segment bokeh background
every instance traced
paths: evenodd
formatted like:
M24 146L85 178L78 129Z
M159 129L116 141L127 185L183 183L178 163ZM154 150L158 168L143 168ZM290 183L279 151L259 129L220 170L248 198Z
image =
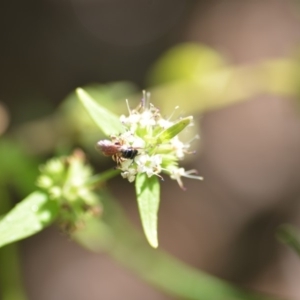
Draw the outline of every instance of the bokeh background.
M25 154L41 162L55 154L80 146L88 152L96 170L102 170L114 166L95 152L94 147L98 132L90 134L90 126L79 122L81 128L71 129L80 117L67 115L74 107L65 101L76 87L89 85L97 88L100 84L117 98L134 97L146 88L151 92L155 85L164 84L150 72L158 59L172 47L185 42L200 43L212 57L217 54L232 67L261 63L270 59L286 58L296 53L300 38L300 1L278 0L227 0L198 1L186 0L59 0L24 1L16 0L2 2L0 13L0 134L7 139L17 141ZM299 225L300 159L300 121L296 97L285 97L269 93L261 93L236 104L208 112L192 107L196 113L201 139L194 144L198 154L186 163L187 167L196 168L205 179L202 183L185 180L186 192L181 191L174 182L167 181L162 184L162 198L159 219L159 231L160 247L192 266L242 286L294 300L300 299L300 288L298 282L300 271L299 257L290 249L279 243L275 236L277 227L284 223ZM148 285L128 270L114 261L106 254L91 254L70 240L54 226L20 243L19 248L22 280L29 300L134 299L164 300L172 298ZM140 223L132 185L121 179L115 179L108 185L139 230ZM175 108L174 96L171 92L168 97L151 100L158 106L164 101ZM17 190L12 183L10 191L16 201L22 199L27 188ZM176 95L185 103L189 103L185 95ZM119 81L124 82L116 88L110 84ZM176 59L172 66L176 72ZM199 108L202 100L199 94Z

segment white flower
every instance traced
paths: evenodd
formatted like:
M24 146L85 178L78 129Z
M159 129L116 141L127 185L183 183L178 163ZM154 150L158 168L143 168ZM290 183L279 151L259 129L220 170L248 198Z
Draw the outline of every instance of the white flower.
M125 125L129 125L136 124L138 123L141 117L139 114L130 114L127 118L125 115L121 115L120 117L120 121Z
M136 109L131 109L127 100L127 105L129 116L121 115L120 120L125 128L124 132L116 136L111 136L111 141L107 140L98 142L98 148L105 155L111 155L113 159L117 164L116 168L121 170L121 176L131 182L135 180L137 173L143 173L150 177L154 175L162 178L160 174L164 172L170 175L172 179L176 180L181 188L184 189L181 177L187 177L200 180L203 178L195 175L195 170L186 171L182 168L177 167L178 161L184 158L185 154L192 153L187 151L190 145L189 143L184 143L179 139L178 135L183 129L191 124L192 117L181 118L176 121L170 121L175 111L172 114L168 119L164 119L161 115L159 109L150 103L147 104L148 99L148 95L144 94L144 98Z
M123 160L125 161L121 162L121 164L119 168L120 169L123 171L128 171L129 168L132 164L133 163L131 159L130 161L129 159L127 160Z
M149 156L148 154L144 154L137 157L135 161L137 165L137 171L140 173L146 173L148 177L151 177L152 175L156 175L160 177L162 177L158 175L161 171L161 167L162 159L161 155L156 154L158 155Z
M175 123L168 120L161 118L157 121L157 124L164 129L166 129L173 125Z
M136 173L137 175L137 170L134 168L131 168L127 169L127 171L122 172L121 175L123 178L127 178L129 182L133 182L135 179Z
M179 136L175 136L170 142L175 151L176 155L179 159L181 159L183 158L185 154L185 150L189 147L189 144L185 144L180 141L178 137Z
M182 182L181 177L185 177L199 180L203 180L203 177L199 176L191 175L192 174L197 174L197 171L193 169L186 172L184 168L173 168L171 171L171 176L170 174L171 179L177 180L178 183L180 187L184 190L185 190L185 188Z
M145 148L145 142L142 138L136 137L131 141L131 146L137 149L141 149Z
M156 122L154 117L152 113L150 112L152 111L147 110L145 111L141 114L141 119L140 117L139 124L141 125L142 129L143 127L152 126L156 125Z

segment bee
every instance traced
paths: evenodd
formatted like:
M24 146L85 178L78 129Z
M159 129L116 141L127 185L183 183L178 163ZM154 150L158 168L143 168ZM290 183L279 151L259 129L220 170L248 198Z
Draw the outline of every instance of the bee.
M123 145L118 141L113 142L108 140L102 140L97 143L96 147L106 156L112 156L112 159L116 162L118 166L127 159L131 159L132 160L138 155L138 151L137 148L131 147L132 146Z

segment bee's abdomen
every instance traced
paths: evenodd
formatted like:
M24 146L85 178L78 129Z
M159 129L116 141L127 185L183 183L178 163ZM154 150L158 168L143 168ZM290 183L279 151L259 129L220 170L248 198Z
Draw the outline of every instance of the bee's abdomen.
M124 149L126 150L122 150L122 157L128 159L134 159L137 154L138 154L138 150L134 149Z

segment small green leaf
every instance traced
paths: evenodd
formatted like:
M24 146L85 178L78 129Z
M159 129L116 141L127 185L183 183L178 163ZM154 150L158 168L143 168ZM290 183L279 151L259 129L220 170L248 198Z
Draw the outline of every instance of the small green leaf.
M136 176L136 185L135 183L138 205L141 219L144 231L148 241L152 247L156 248L158 247L157 230L157 217L160 199L160 187L157 176L153 176L149 178L146 174L143 173Z
M290 247L300 256L300 234L299 229L298 229L293 226L289 224L284 224L278 227L276 234L278 239L278 240L285 244L286 244Z
M170 127L161 132L157 137L157 143L162 143L171 139L181 132L181 131L189 125L193 119L193 117L192 116L188 116L190 117L183 118L176 123Z
M0 247L25 238L34 234L40 231L52 222L56 217L58 213L58 205L56 201L50 200L46 194L39 192L34 192L17 205L7 214L1 219L0 224Z
M105 108L100 105L84 90L80 88L77 88L76 91L78 97L85 108L91 117L97 125L103 132L106 136L114 135L118 134L124 131L124 127L117 116Z

